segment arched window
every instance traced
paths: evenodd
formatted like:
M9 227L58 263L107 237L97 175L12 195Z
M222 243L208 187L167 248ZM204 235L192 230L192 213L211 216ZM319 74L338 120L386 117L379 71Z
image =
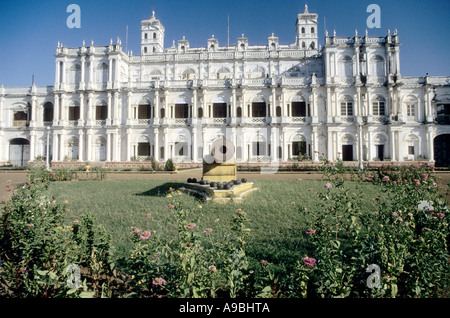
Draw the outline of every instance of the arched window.
M153 33L153 39L156 39L157 38L157 34L155 33Z
M305 34L305 29L303 26L301 29L301 33L304 34Z
M314 34L315 32L315 28L313 27L311 27L311 33Z
M146 32L144 35L144 39L148 39L148 34Z
M147 53L147 47L144 47L144 53Z
M302 44L302 48L306 48L306 44L303 40Z
M310 46L311 49L315 49L315 42L313 41Z

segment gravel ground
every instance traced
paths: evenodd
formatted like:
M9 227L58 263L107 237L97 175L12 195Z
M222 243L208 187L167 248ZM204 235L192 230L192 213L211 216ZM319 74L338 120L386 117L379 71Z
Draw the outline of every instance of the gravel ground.
M179 171L178 173L157 173L137 172L133 173L121 172L111 172L107 174L107 180L133 179L164 180L171 180L184 181L188 178L196 178L200 181L202 174L202 169L194 169L192 170ZM290 172L286 173L272 174L250 173L239 173L238 178L246 178L250 181L255 180L318 180L322 179L322 175L314 172ZM26 171L2 171L0 174L0 202L9 198L8 186L9 184L11 189L27 181ZM448 184L450 183L450 172L436 172L438 185L446 192L446 197L450 202L450 192Z

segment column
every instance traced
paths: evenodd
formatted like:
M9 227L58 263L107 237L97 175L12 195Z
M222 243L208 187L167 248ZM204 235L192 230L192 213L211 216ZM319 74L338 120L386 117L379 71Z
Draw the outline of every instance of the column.
M435 162L434 155L434 146L433 135L433 131L429 128L431 127L427 127L427 137L428 155L428 159L430 163L434 163Z
M111 133L107 133L107 137L106 154L106 161L111 161Z
M55 75L55 83L54 88L55 90L59 90L60 78L60 61L58 60L56 60Z
M31 131L30 134L30 161L34 161L35 155L35 147L36 137L36 133L35 131Z
M112 135L112 161L116 162L120 161L119 156L120 142L119 144L120 139L119 132L117 129Z
M5 99L2 95L0 98L0 126L4 125L3 124L4 118L4 103Z
M83 90L85 89L85 56L82 56L81 59L81 76L80 85L80 89ZM81 112L81 109L80 110Z
M89 75L88 88L92 89L92 87L94 76L94 57L92 54L89 59Z
M155 124L159 124L160 105L160 97L159 92L157 89L155 92L155 98L154 103L155 107L154 118L154 122Z
M333 145L333 132L328 129L327 134L327 159L330 161L332 161Z
M87 132L87 161L92 161L92 132L93 131L89 130Z
M61 94L60 105L61 110L60 116L60 120L63 122L62 125L65 125L67 120L68 120L68 115L67 117L68 110L66 106L66 96L63 92L63 94Z
M331 109L332 105L331 100L331 88L329 87L327 87L326 105L327 119L327 123L331 123L332 121L332 113Z
M60 105L59 96L56 94L55 93L54 100L55 104L54 105L54 119L53 126L55 126L59 125L60 113Z
M282 128L282 157L284 162L288 161L288 146L287 142L286 129L284 128Z
M390 130L390 153L391 161L394 162L396 161L395 156L395 131Z
M193 162L197 162L198 160L197 142L197 130L194 126L192 129L192 158Z
M402 135L401 131L397 131L396 133L397 137L396 140L397 138L396 147L397 145L398 160L399 162L403 162L404 160L404 154L402 144Z
M197 89L194 89L193 92L192 110L192 118L196 119L197 117L197 111L198 113L197 106Z
M131 133L132 131L129 127L126 131L127 136L126 151L126 161L129 162L131 161ZM156 156L155 159L158 159Z
M363 132L362 125L358 125L358 152L359 168L360 170L363 169L363 165L362 163L364 158L363 157ZM370 158L369 159L370 161Z
M111 93L108 92L107 97L107 115L107 125L109 125L111 124L112 114L112 107L111 100L112 102Z
M127 118L126 122L129 126L131 124L132 116L132 107L131 102L132 94L133 94L131 90L127 92Z
M367 147L368 161L372 161L373 160L372 147L372 134L370 130L368 128L368 133L367 131L368 136Z
M78 152L78 161L80 162L84 161L84 133L82 129L80 129L78 133L79 135Z
M168 128L164 128L163 133L164 151L164 156L163 160L167 161L169 158L168 139L169 139L168 134Z
M53 148L52 157L52 161L57 162L59 161L59 134L55 133L54 132L52 143L53 141L52 150Z
M114 110L113 119L114 119L113 123L114 125L118 125L120 124L119 117L119 92L115 92L114 95Z
M160 157L159 140L159 130L158 128L154 128L153 130L154 138L154 156L155 160L159 161Z
M84 94L82 93L81 92L79 97L80 99L80 117L78 121L78 126L83 126L86 119L85 112L85 105Z
M313 127L313 135L312 133L313 141L312 147L313 149L312 158L314 162L318 162L319 161L319 157L317 152L319 151L318 146L318 135L317 128L315 127Z

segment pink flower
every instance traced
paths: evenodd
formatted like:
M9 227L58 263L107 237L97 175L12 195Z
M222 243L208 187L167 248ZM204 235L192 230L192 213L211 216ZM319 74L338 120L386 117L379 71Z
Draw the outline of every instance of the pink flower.
M153 285L157 286L161 286L165 284L166 284L166 282L163 278L159 277L157 278L155 278L152 282Z
M304 232L307 234L312 234L316 232L317 231L313 229L309 229Z
M437 188L437 185L434 181L432 184L433 188Z
M392 216L398 216L398 215L395 211L394 213L393 211Z
M215 272L217 271L216 267L214 265L210 265L208 268L210 271Z
M441 218L444 218L446 216L442 213L437 213L436 215Z
M427 179L428 178L428 174L421 174L420 177L421 175L422 179Z
M398 219L399 222L403 222L403 219L401 218Z
M390 180L391 179L387 176L384 176L382 179L382 181L386 182Z
M263 265L267 264L269 262L266 260L262 260L259 262Z
M175 206L173 204L169 204L166 208L171 209L173 209Z
M151 216L151 212L150 212L146 214L146 218L150 217Z
M160 254L156 253L152 255L151 258L154 259L160 256L158 255Z
M192 229L196 227L196 224L194 223L188 223L186 226L187 227L185 228Z
M324 187L327 189L328 189L332 188L332 184L330 183L326 183Z
M310 266L314 266L316 261L314 258L312 258L305 256L303 259L305 265Z
M136 227L132 227L132 228L135 233L140 233L141 230L140 229Z
M420 185L420 180L414 179L414 181L416 185Z
M212 231L212 229L210 228L205 229L203 232L206 233L211 233Z
M151 235L151 232L149 231L144 231L140 236L141 239L148 240Z

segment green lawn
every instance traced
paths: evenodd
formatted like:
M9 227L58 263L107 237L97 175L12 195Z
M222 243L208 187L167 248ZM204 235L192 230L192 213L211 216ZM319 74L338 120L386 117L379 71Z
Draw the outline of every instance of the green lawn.
M247 243L249 257L255 262L265 259L275 264L293 263L305 255L307 247L304 232L310 224L310 215L319 208L318 192L324 191L324 181L316 180L291 181L267 180L254 182L258 190L245 197L242 203L219 204L213 203L202 203L192 196L185 194L176 196L190 212L191 221L197 224L197 230L213 228L212 237L219 240L224 237L230 226L230 220L238 207L247 212L248 226L251 230ZM49 190L58 202L69 201L70 210L67 214L67 224L84 214L94 214L98 224L102 224L112 236L116 257L125 256L131 245L130 234L132 225L145 230L151 230L162 238L169 239L173 238L177 231L174 211L166 208L173 199L165 197L170 187L177 189L183 184L158 180L112 180L110 181L60 182L51 183ZM373 198L379 195L377 187L367 183L361 184L361 189L355 191L356 183L347 182L347 186L361 195L368 204L364 208L370 211L373 207ZM308 213L299 213L300 207L306 208ZM150 217L146 217L147 213L151 213ZM200 203L202 208L197 207Z

